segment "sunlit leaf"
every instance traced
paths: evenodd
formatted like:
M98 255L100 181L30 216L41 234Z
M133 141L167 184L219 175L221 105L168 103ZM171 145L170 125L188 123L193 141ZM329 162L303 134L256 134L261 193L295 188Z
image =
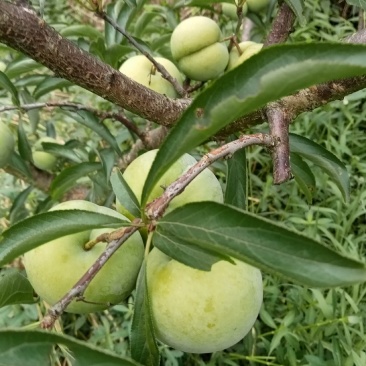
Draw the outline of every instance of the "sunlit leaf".
M366 281L366 268L365 264L341 255L318 242L305 236L262 218L233 207L213 202L187 204L177 209L163 217L159 222L155 234L158 238L162 236L171 239L171 246L179 248L180 245L189 245L230 256L244 261L272 274L281 275L293 281L313 287L324 287L343 286ZM183 262L183 252L172 250L173 258Z
M0 238L0 266L10 262L22 254L40 245L60 237L90 229L102 227L122 227L127 223L118 218L111 216L83 210L59 210L39 214L28 218L19 222L3 232Z

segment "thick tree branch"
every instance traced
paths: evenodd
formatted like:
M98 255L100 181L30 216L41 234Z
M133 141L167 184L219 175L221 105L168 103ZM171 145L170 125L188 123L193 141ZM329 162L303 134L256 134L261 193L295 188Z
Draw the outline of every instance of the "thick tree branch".
M128 110L157 123L170 128L180 117L182 113L190 104L190 99L183 99L173 100L146 88L139 84L134 82L109 66L104 64L95 57L80 49L73 43L63 38L34 13L28 9L0 0L0 41L41 63L60 76ZM333 100L341 99L351 93L366 87L366 76L323 84L303 90L291 96L283 98L280 102L287 110L292 119L301 113L326 104ZM249 126L259 124L266 120L265 113L257 111L242 118L231 124L218 133L218 137L224 137L239 131L245 131ZM366 43L366 31L362 30L345 41L352 43Z
M68 80L126 109L152 121L158 122L163 125L171 126L189 103L186 99L174 100L142 86L80 48L75 44L62 37L33 12L27 9L5 1L0 1L0 41L32 58L52 70L55 74Z

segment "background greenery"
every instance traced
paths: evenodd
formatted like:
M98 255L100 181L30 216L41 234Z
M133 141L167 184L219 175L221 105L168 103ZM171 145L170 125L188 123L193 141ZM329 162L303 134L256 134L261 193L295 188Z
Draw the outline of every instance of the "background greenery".
M336 250L356 258L365 257L366 230L366 191L365 187L366 165L366 124L365 91L361 91L344 99L298 117L289 131L305 136L327 148L346 164L351 177L351 200L345 205L338 189L322 170L314 168L316 179L312 203L308 201L294 180L279 186L273 186L271 161L267 152L260 148L252 148L248 151L249 177L249 211L282 223L324 243ZM164 365L257 365L366 366L365 336L366 288L364 284L327 290L312 289L294 285L274 276L264 273L264 303L259 318L252 331L244 340L228 350L210 355L190 355L161 346ZM64 141L75 140L74 159L65 158L58 163L64 166L92 160L101 142L94 131L75 122L76 115L61 109L54 109L25 114L7 112L2 114L3 120L12 120L12 128L22 120L30 144L47 134ZM77 3L69 1L39 3L46 20L63 33L117 68L131 49L127 47L113 47L113 38L119 36L109 31L109 50L97 39L97 32L103 32L103 25ZM131 299L124 304L98 314L76 315L64 314L57 326L68 334L123 355L129 355L128 337L133 309ZM39 101L54 100L68 100L92 105L102 110L109 109L109 103L77 87L66 84L57 90L48 89L50 83L59 81L45 77L51 75L47 70L0 44L0 59L12 65L14 74L12 80L17 87L26 86ZM350 13L347 19L341 16L339 6L326 0L308 0L306 4L306 24L291 35L290 42L336 41L354 32L358 19ZM2 230L30 214L46 208L49 203L47 195L39 190L26 190L27 185L0 170L0 225ZM163 56L170 56L166 42L169 32L177 24L173 8L165 4L149 4L145 12L124 20L134 34ZM14 305L0 308L0 328L15 327L36 328L39 316L45 312L45 304L38 303L29 305ZM102 177L97 172L87 180L92 188L90 199L99 203L110 204L114 196L106 191ZM107 125L123 151L128 151L133 141L129 131L108 120ZM55 348L52 362L56 365L67 365L71 359L66 348ZM260 40L270 23L271 16L264 13L253 32L255 39ZM214 164L216 175L221 177L224 186L225 161ZM219 21L224 29L230 30L234 23L222 16ZM11 104L9 95L0 90L0 103ZM208 145L200 148L198 154L208 149ZM77 29L75 24L88 24ZM161 16L166 20L162 28ZM137 123L139 118L130 115ZM16 261L13 266L22 265ZM25 101L27 94L21 95Z

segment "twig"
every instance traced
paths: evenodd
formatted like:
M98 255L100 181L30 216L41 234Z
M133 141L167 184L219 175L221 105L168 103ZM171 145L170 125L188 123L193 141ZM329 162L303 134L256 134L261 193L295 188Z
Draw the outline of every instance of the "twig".
M276 141L274 148L272 150L273 176L274 184L280 184L285 182L292 177L290 163L289 132L289 125L292 121L292 117L280 103L269 103L266 108L266 113L268 120L271 135ZM264 43L264 47L274 44L282 43L286 41L292 29L295 19L295 15L289 6L284 2L283 2L272 24L271 30Z
M276 142L272 152L273 176L274 184L280 184L286 182L292 177L291 173L290 162L289 133L289 127L290 121L283 108L277 107L272 103L267 109L267 113L271 136L275 139Z
M99 118L103 120L108 118L117 120L117 121L121 122L124 126L137 135L140 139L144 139L144 134L138 129L136 125L121 113L115 112L101 111L91 107L86 106L81 104L69 102L37 102L39 103L24 104L19 106L9 105L4 106L0 108L0 113L2 112L16 110L27 111L35 109L44 108L53 108L51 107L67 108L78 111L81 110L89 111Z
M282 43L286 41L293 27L295 19L295 14L287 4L287 3L283 2L277 14L277 15L272 24L271 30L266 39L264 43L264 47L274 44Z
M98 11L100 12L95 13L101 18L107 22L124 36L125 36L130 43L141 53L148 58L148 59L161 74L163 78L170 82L173 86L179 95L183 97L187 97L186 92L176 79L171 76L164 66L157 62L148 52L144 50L126 30L121 27L110 17L103 11Z
M146 206L146 213L148 218L153 221L158 220L164 213L172 199L182 192L195 177L215 161L221 158L229 156L236 152L236 151L248 146L255 145L262 145L273 148L275 144L273 137L267 134L257 133L259 134L247 135L243 135L238 139L228 143L204 155L200 161L187 170L187 172L180 177L165 189L164 193Z
M96 261L68 292L55 304L50 308L47 314L43 319L40 326L45 329L51 329L58 318L72 301L73 299L82 297L84 292L90 283L99 271L108 260L130 236L138 230L141 223L141 219L135 219L133 222L133 226L126 227L122 236L118 240L114 240L108 244L107 248L103 252Z

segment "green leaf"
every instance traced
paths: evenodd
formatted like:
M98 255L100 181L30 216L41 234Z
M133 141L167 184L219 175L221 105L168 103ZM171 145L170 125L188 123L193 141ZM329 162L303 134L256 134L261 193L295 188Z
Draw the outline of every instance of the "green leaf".
M101 163L91 162L85 162L66 168L59 174L55 178L52 182L50 189L50 194L54 200L58 200L64 193L73 187L78 179L98 170L102 169Z
M53 77L47 77L42 82L38 84L33 93L33 95L36 100L43 96L44 95L52 91L61 89L67 87L74 85L69 81L61 78Z
M68 336L39 330L0 330L0 360L6 361L6 365L17 366L34 366L49 365L49 360L53 346L58 345L66 346L74 358L72 364L74 366L143 366L136 362L125 357L122 357L102 349L100 349L85 342L80 341Z
M248 114L262 107L269 102L290 94L300 89L331 80L365 74L366 70L365 60L366 50L366 45L336 44L320 43L322 44L292 44L272 46L264 49L215 81L200 94L183 114L181 118L171 131L160 148L144 186L141 204L143 208L151 191L159 179L180 156L194 148L224 127L240 117Z
M11 167L19 172L26 177L32 181L33 179L33 177L28 165L26 163L14 150L12 156L11 154L11 159L9 163L8 163Z
M12 98L12 101L15 105L20 106L20 102L17 89L16 88L5 73L1 71L0 72L0 88L2 88L9 92Z
M115 194L118 200L133 216L137 217L141 217L140 205L136 197L133 192L124 179L120 171L117 169L112 172L110 180L112 187L113 191Z
M43 142L42 145L44 151L51 153L51 154L56 156L65 158L70 160L76 163L81 163L82 161L80 157L73 150L70 146L72 146L72 144L67 144L63 145L56 143L47 142Z
M110 179L111 173L114 166L115 159L115 155L112 149L105 149L98 151L98 154L102 163L105 178L108 182Z
M123 1L115 1L107 6L107 14L123 29L127 29L129 23L133 20L136 8L131 7ZM120 44L124 38L122 34L110 25L109 23L105 22L105 39L107 47L108 48L115 44Z
M120 59L124 56L131 53L131 52L136 50L134 48L130 46L126 46L118 44L113 45L107 49L105 51L103 55L104 60L114 68L118 68Z
M318 242L270 221L229 206L213 202L187 204L169 213L160 220L154 235L154 242L158 236L172 237L182 239L182 243L230 256L242 260L263 270L277 275L281 275L296 282L313 287L325 287L344 286L366 281L366 269L365 264L341 255Z
M93 27L89 25L82 25L79 24L75 25L71 25L64 28L60 30L60 34L64 37L84 37L89 38L92 40L98 38L104 38L104 35L99 31Z
M285 0L285 1L292 10L296 16L298 20L300 25L303 26L306 24L306 19L304 15L305 5L304 0Z
M23 56L19 59L17 59L7 65L6 73L10 80L11 79L17 77L19 77L21 74L29 72L39 68L43 68L43 66L35 61L29 58L24 58Z
M33 288L26 277L21 272L14 268L8 268L0 271L0 307L15 304L19 304L34 303Z
M24 129L22 120L20 120L18 126L18 150L20 155L23 160L29 161L32 157L32 151Z
M290 133L290 151L299 155L304 158L306 158L326 172L335 183L340 190L345 201L349 201L350 191L350 184L348 172L346 166L333 154L320 145L302 136Z
M225 203L244 209L247 207L247 170L246 153L245 149L241 149L233 154L227 161L226 189L225 190Z
M14 200L9 214L10 220L10 222L12 225L17 222L25 218L29 214L26 208L25 207L25 202L26 202L29 195L33 190L34 186L30 186L18 194Z
M98 213L82 210L59 210L39 214L28 218L14 225L2 233L0 237L0 266L10 262L22 254L42 244L63 236L91 229L105 227L122 227L126 222L118 218Z
M136 293L134 313L133 316L131 332L131 355L134 360L146 366L158 366L160 362L160 355L155 338L152 317L151 318L150 301L146 281L146 261L143 262L138 278Z
M40 117L39 114L39 110L40 109L37 108L26 111L27 115L28 115L31 127L31 132L34 133L36 132ZM21 90L20 93L21 98L25 104L31 104L35 102L35 97L34 99L27 90Z
M95 132L101 137L109 143L111 147L115 150L120 157L122 154L121 150L117 143L115 138L110 132L108 128L92 113L88 111L82 111L72 112L64 111L64 113L75 120L79 123L89 128Z
M299 186L303 193L305 194L308 204L311 204L313 196L313 192L315 191L315 184L316 186L315 178L310 168L306 162L299 155L295 153L291 153L290 156L291 157L290 161L292 173L294 177L296 182Z
M204 271L210 271L213 264L220 260L224 260L231 261L231 258L220 253L195 246L192 246L189 241L185 241L183 237L176 237L170 233L167 235L159 231L159 235L154 235L154 247L156 247L167 255L174 259L178 260L183 263L194 268Z

